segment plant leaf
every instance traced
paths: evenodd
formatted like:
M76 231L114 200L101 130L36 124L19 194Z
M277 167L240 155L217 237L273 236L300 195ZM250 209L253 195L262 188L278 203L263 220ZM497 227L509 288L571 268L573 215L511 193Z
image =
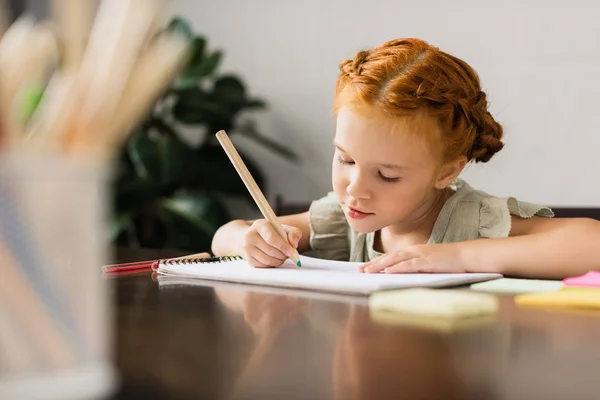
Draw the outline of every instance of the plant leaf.
M180 140L178 136L172 135L163 135L158 141L160 150L161 182L165 187L171 187L177 184L177 182L184 180L188 170L188 166L195 156L195 152L186 144Z
M159 187L153 181L139 178L136 174L131 174L131 175L123 177L117 181L117 190L115 194L115 201L114 208L116 213L123 213L130 212L134 214L141 210L143 208L155 202L159 194Z
M171 20L167 29L175 31L182 34L188 38L193 38L194 34L188 22L180 17L176 17Z
M225 207L217 196L203 189L187 189L177 193L173 198L179 210L187 210L197 218L200 218L206 226L209 226L212 233L224 223L229 221L229 215Z
M188 196L183 196L168 198L164 198L158 203L161 208L177 215L202 231L208 234L213 233L216 228L209 222L208 222L202 218L207 212L209 201L203 196L186 195Z
M191 43L191 49L190 54L187 65L187 67L197 65L201 62L205 55L206 43L206 39L202 36L195 36Z
M176 194L173 198L160 200L160 214L169 224L174 236L179 236L183 242L171 245L173 246L189 248L194 247L199 248L203 239L206 242L200 250L208 250L210 247L210 242L218 227L230 220L224 207L217 198L202 190L187 191Z
M171 136L178 137L178 134L176 130L169 123L162 119L158 118L153 118L148 121L148 126L156 129L163 134Z
M190 176L190 181L186 182L187 185L208 190L230 195L241 196L251 201L251 197L247 189L223 149L219 145L207 144L197 151L197 155L193 164L193 172ZM265 191L265 181L262 173L255 163L242 153L238 151L248 169L261 190Z
M148 180L158 180L160 176L160 154L158 146L155 140L152 140L149 135L149 130L139 128L132 136L127 145L128 154L136 173L140 178Z
M173 115L176 120L184 124L192 125L197 124L204 124L218 126L222 129L230 129L234 115L227 107L207 97L200 96L196 98L189 96L187 97L180 97L173 107Z
M211 54L195 64L188 66L182 73L182 77L189 77L194 78L197 80L205 77L209 75L214 72L218 65L222 57L222 51L216 51Z
M200 229L195 225L179 214L167 208L160 208L157 212L165 231L165 238L160 247L166 248L186 250L192 252L209 251L212 239L212 235L207 234L203 229Z
M213 90L212 94L214 99L227 105L233 110L237 111L245 104L246 91L242 82L236 77L232 75L227 75L219 78L214 82Z
M243 108L250 109L262 109L266 107L266 103L263 100L259 99L250 99L252 100L248 100L243 104Z
M107 240L111 243L115 242L119 235L129 227L130 227L133 222L131 213L118 213L113 215L112 215L108 222Z
M198 80L196 77L192 76L178 75L174 80L171 88L175 91L179 91L192 89L198 87Z
M210 134L205 136L199 146L193 148L180 138L175 121L189 125L201 125L211 133L224 129L234 133L238 131L263 146L291 160L297 160L297 156L278 143L259 134L254 127L238 129L236 117L241 110L262 108L266 106L262 100L249 98L244 82L235 75L215 75L223 55L221 51L208 52L206 37L195 35L188 21L179 17L172 20L168 27L190 39L191 48L184 69L172 84L171 90L161 96L154 108L129 139L121 154L114 194L115 213L110 223L109 236L120 243L159 248L177 248L189 250L208 250L215 230L230 219L219 196L234 195L252 201L249 193L225 153ZM242 158L260 187L265 191L264 175L254 162L242 153ZM205 84L212 81L212 87Z

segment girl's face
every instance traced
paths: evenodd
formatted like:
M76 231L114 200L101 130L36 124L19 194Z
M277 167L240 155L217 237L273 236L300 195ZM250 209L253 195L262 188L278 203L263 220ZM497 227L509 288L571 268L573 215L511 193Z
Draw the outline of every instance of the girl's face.
M338 114L336 132L334 141L336 148L333 161L332 178L334 191L351 227L356 231L364 233L373 232L385 227L409 227L429 210L438 198L438 192L435 186L440 165L440 155L432 149L426 138L436 134L437 126L434 120L426 117L418 117L393 120L374 116L365 116L343 108Z

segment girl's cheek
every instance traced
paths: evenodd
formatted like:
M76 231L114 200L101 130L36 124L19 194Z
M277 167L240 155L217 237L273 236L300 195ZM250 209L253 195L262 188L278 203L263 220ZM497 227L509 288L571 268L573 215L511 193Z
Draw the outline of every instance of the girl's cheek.
M347 185L347 179L344 175L342 170L341 172L336 166L334 166L332 172L332 180L334 188L342 188L346 182Z

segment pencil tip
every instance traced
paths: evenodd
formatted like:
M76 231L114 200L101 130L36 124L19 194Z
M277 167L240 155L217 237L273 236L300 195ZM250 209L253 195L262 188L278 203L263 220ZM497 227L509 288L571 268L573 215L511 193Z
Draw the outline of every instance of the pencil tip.
M301 261L300 260L296 263L298 267L301 267Z

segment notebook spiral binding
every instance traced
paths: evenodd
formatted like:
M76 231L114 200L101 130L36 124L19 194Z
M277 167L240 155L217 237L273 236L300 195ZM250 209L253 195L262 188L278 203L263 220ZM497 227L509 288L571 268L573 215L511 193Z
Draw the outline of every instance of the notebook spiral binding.
M169 265L176 265L198 263L220 263L224 262L237 260L241 260L243 258L240 256L215 256L211 257L190 257L173 259L163 260L162 263Z

